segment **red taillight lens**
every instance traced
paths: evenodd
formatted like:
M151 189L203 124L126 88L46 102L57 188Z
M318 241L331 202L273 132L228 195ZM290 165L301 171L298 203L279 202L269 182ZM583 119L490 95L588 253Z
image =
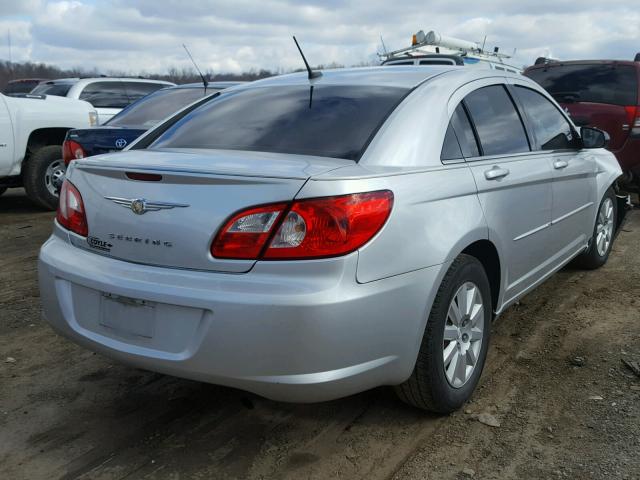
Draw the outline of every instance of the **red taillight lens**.
M633 135L640 135L640 106L626 106L625 108L627 115L628 122L630 131Z
M267 241L276 222L286 208L288 204L280 203L245 210L233 216L225 225L215 238L210 251L214 257L234 259L257 259Z
M382 228L389 216L393 203L393 195L391 191L380 191L294 201L287 209L287 204L278 204L250 209L239 213L230 219L214 240L211 251L214 256L220 258L251 259L299 259L322 258L343 255L356 250L368 242Z
M264 258L270 259L317 258L342 255L353 251L364 245L379 231L386 221L392 208L393 196L390 190L325 198L296 201L283 221L265 253Z
M56 219L61 226L79 235L87 237L88 233L88 228L83 201L80 193L74 185L67 180L65 180L61 188Z
M63 155L63 160L67 166L72 160L81 159L85 157L86 153L83 148L79 143L72 140L65 140L62 147Z

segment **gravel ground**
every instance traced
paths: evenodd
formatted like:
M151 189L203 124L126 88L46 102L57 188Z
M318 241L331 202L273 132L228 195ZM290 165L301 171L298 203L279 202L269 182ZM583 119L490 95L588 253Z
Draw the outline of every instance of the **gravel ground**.
M295 405L273 402L240 391L168 377L120 365L78 347L57 335L41 320L36 275L37 251L50 232L53 214L40 212L29 204L19 189L0 198L0 479L191 479L229 478L504 479L581 479L640 478L640 379L621 360L640 361L640 213L631 212L623 226L608 264L598 271L586 272L566 268L496 320L488 360L478 392L464 410L444 418L429 415L399 403L389 388L380 388L341 400L313 405Z

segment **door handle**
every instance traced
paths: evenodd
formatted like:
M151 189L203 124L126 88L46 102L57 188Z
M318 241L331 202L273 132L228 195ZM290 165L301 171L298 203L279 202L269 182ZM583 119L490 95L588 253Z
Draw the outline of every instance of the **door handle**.
M510 172L508 169L499 167L498 166L494 166L490 169L485 171L484 174L486 179L489 180L494 180L502 178L508 175Z
M557 169L562 169L567 167L568 166L568 162L564 160L555 160L553 164L554 168Z

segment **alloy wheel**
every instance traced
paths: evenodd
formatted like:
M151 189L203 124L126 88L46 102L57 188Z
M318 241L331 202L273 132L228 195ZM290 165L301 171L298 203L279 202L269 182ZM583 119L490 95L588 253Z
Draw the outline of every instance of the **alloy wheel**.
M609 248L612 240L613 232L613 225L614 209L612 199L607 197L603 201L598 214L596 226L596 248L599 256L604 258Z
M450 385L455 388L459 388L466 384L475 369L481 351L484 325L484 303L479 287L472 282L465 282L456 292L450 303L444 330L443 355L445 374Z

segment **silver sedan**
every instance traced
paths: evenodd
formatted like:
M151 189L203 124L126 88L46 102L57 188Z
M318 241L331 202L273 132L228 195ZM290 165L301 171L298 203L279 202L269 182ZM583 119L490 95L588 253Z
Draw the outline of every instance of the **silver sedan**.
M310 79L304 74L287 75L232 88L190 106L141 137L128 151L73 162L64 184L53 234L40 250L39 273L44 315L55 330L83 346L129 364L164 373L244 389L280 401L310 402L337 398L382 385L394 385L402 400L419 407L443 413L457 409L470 397L479 380L486 357L493 318L573 259L588 269L605 264L613 241L617 210L614 186L621 171L613 155L605 150L607 134L591 128L578 129L545 91L526 77L488 70L432 66L332 70Z

